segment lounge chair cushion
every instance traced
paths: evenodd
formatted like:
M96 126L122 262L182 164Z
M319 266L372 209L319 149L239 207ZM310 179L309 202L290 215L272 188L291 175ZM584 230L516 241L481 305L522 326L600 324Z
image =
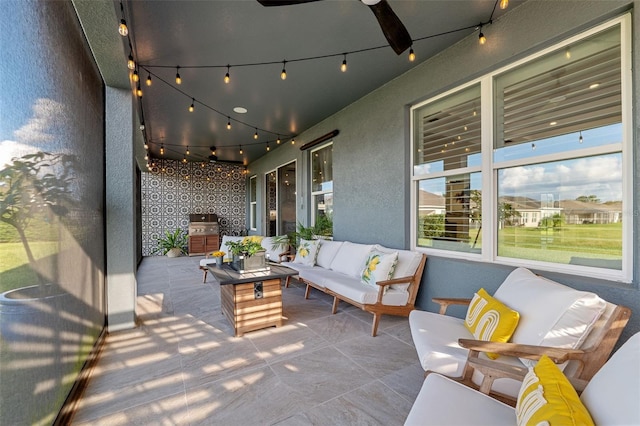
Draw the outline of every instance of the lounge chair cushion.
M468 308L464 324L476 339L480 340L498 342L508 342L515 330L519 320L519 313L513 310L488 294L482 287L474 296ZM496 359L499 355L487 352L487 356L492 359Z
M474 391L464 385L438 374L429 374L426 378L411 410L405 422L405 426L424 426L425 424L442 426L455 425L508 425L512 426L516 424L516 417L513 408L482 393Z
M517 268L509 275L496 291L493 297L520 313L520 320L511 340L516 343L576 349L580 346L606 307L606 302L595 294L574 289L536 275L524 268ZM528 360L522 360L528 367L534 364Z

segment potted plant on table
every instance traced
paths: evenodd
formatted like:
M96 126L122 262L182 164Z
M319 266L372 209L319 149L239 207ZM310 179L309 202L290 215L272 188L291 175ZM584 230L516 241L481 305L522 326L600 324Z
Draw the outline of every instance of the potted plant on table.
M211 253L211 257L215 260L216 266L221 267L223 264L224 257L226 253L223 251L218 250Z
M230 241L226 243L229 250L232 255L232 262L231 266L239 272L244 272L268 270L269 268L267 264L265 255L266 251L261 245L262 237L258 236L248 236L239 241Z
M178 228L174 232L166 231L164 236L157 240L157 248L152 253L154 254L160 252L168 257L177 257L187 252L185 248L188 242L188 236L182 229Z

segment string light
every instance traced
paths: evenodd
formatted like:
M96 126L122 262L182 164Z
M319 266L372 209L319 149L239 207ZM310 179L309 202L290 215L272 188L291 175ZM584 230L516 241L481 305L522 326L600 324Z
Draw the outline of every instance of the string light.
M148 76L146 80L146 84L147 86L151 86L152 84L151 74L148 74Z
M186 155L190 155L190 153L189 146L186 147L186 151L185 153Z
M192 97L192 102L188 109L189 112L193 112L195 108L194 101L195 103L195 99L193 98Z
M128 28L124 19L121 19L120 22L119 26L118 31L121 36L126 37L128 34Z
M212 155L214 155L215 157L216 153L216 148L217 147L213 146L211 148L210 146L211 154Z
M579 139L579 143L582 144L583 142L583 138L582 133L580 130Z
M258 138L258 136L257 127L256 130L253 137L254 137L255 140L259 139Z
M136 95L141 98L142 96L142 92L139 82L136 89Z
M131 51L128 57L127 65L130 70L134 70L135 68L135 63Z
M292 139L291 142L292 145L295 145L295 139Z
M280 76L282 80L286 80L287 76L286 69L285 70L286 65L286 61L283 61L283 68Z
M149 149L149 146L147 142L145 142L144 145L144 149L147 150Z
M416 58L416 56L412 47L411 46L409 53L408 58L410 62L414 62Z
M266 147L266 151L268 152L270 151L270 147L269 142L267 142Z
M500 0L499 8L503 10L507 8L509 4L509 0Z
M243 150L241 145L239 145L239 154L242 155L243 155Z
M281 140L279 134L277 137L276 143L279 144L281 143Z
M185 163L187 163L186 155L184 156L183 157L182 162Z
M137 70L134 70L132 76L133 83L134 82L138 82L139 80L139 76Z
M176 76L175 78L176 84L181 84L182 82L182 81L181 77L179 73L179 66L177 66L176 69Z
M347 67L346 54L344 54L344 58L343 60L340 68L342 72L346 72L347 71Z
M479 43L480 45L484 45L485 44L487 40L482 31L482 25L480 25L479 39Z
M160 155L164 155L165 150L164 149L164 145L161 145L160 150Z
M232 126L231 125L230 117L226 117L228 118L227 127L227 129L230 130Z
M227 65L227 73L225 74L224 81L227 85L230 81L230 76L229 72L230 68L230 65Z

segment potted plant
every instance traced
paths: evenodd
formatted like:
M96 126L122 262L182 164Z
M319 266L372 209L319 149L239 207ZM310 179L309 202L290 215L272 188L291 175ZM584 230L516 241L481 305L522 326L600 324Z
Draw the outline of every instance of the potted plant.
M227 254L223 251L218 250L211 253L211 255L214 259L216 264L216 266L221 267L223 264L224 255Z
M157 240L157 247L152 253L154 254L160 252L168 257L177 257L182 254L186 254L186 248L188 241L188 236L182 229L178 228L173 231L174 232L165 231L165 235Z
M248 236L239 241L231 241L227 242L227 246L232 256L232 262L231 266L239 272L243 272L267 270L270 268L267 266L265 254L266 250L261 246L262 236Z

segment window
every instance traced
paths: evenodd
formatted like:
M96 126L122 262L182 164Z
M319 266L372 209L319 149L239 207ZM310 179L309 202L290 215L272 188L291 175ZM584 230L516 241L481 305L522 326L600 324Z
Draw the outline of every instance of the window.
M627 182L631 182L630 52L622 47L630 45L629 16L625 16L452 91L412 108L413 149L414 217L413 226L416 247L444 255L519 265L630 282L632 214L622 218L630 208L625 201L632 198Z
M250 230L256 230L257 228L257 181L256 176L252 176L250 179L249 191L250 211Z
M311 152L311 174L312 218L312 223L315 224L321 220L325 220L332 221L333 213L333 191L332 160L333 144L330 143Z

